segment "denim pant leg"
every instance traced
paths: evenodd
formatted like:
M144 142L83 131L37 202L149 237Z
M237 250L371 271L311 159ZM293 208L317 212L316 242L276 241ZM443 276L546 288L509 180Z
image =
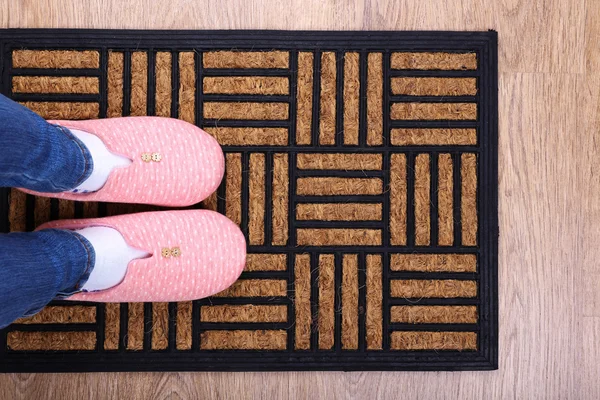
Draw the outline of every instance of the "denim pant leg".
M0 234L0 328L5 327L20 317L36 313L57 296L68 295L78 291L88 279L95 262L95 253L89 241L77 233L68 230L48 229L35 232Z
M18 187L41 192L55 193L73 189L90 176L93 167L93 161L86 147L65 128L50 124L35 113L0 94L0 187Z

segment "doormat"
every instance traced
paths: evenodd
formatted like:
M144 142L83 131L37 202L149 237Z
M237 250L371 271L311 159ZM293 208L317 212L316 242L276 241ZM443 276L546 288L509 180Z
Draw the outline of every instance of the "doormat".
M495 32L354 32L5 30L0 33L1 92L49 119L80 119L150 115L179 118L202 127L220 142L226 155L226 176L217 193L195 207L216 210L240 225L248 240L248 263L240 279L230 288L210 298L191 302L108 304L54 302L37 315L19 320L0 333L0 372L227 370L473 370L497 368L497 36ZM0 205L1 231L29 231L48 220L104 216L161 209L157 207L106 203L83 203L35 197L3 188Z

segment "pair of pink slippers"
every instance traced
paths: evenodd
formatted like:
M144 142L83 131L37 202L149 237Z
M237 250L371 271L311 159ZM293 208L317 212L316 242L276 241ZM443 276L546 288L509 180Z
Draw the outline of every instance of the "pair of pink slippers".
M37 228L79 229L92 226L106 226L119 231L129 246L146 251L151 257L130 261L125 277L118 285L102 291L76 293L67 300L106 302L158 302L194 300L212 295L225 289L237 279L245 266L246 250L245 238L238 226L222 215L209 210L180 210L176 211L151 212L102 218L52 221ZM202 201L216 190L224 176L224 158L221 148L214 138L194 125L178 120L155 117L126 117L110 119L82 121L49 121L60 126L90 133L100 138L112 153L129 158L132 162L129 166L113 169L102 189L91 193L40 193L24 190L31 194L70 200L152 204L173 207L185 207Z

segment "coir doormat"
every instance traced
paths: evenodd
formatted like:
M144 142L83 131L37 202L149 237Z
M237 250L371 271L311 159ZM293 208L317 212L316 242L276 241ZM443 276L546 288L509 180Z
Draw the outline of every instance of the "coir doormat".
M180 118L204 128L220 142L226 154L226 177L217 193L198 206L219 211L240 225L248 238L247 268L235 285L212 298L182 303L95 304L56 302L34 317L21 319L0 333L0 371L245 370L432 370L493 369L497 367L497 43L495 32L99 31L54 30L0 30L1 92L49 119L79 119L148 115ZM38 198L9 189L2 191L0 228L4 231L29 231L47 220L111 215L159 209L146 206L70 202Z

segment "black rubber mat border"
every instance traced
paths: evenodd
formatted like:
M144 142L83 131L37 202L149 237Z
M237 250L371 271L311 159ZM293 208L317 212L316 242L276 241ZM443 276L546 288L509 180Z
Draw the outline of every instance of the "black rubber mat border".
M485 118L480 121L479 142L479 187L482 192L478 199L479 211L479 269L480 295L478 302L480 313L478 345L478 351L380 351L308 352L304 354L299 351L179 351L174 349L166 351L86 352L53 352L35 351L20 353L6 351L6 330L0 332L0 372L80 372L103 371L244 371L321 370L490 370L498 368L498 294L497 290L498 238L498 144L497 33L493 31L483 32L416 32L266 31L166 31L12 29L0 31L0 92L10 96L9 72L5 65L5 58L14 48L59 49L131 48L133 43L140 48L171 49L200 49L307 50L419 51L473 51L478 54L481 92L480 104ZM0 189L0 232L9 232L8 211L9 189ZM104 101L100 112L107 110Z

